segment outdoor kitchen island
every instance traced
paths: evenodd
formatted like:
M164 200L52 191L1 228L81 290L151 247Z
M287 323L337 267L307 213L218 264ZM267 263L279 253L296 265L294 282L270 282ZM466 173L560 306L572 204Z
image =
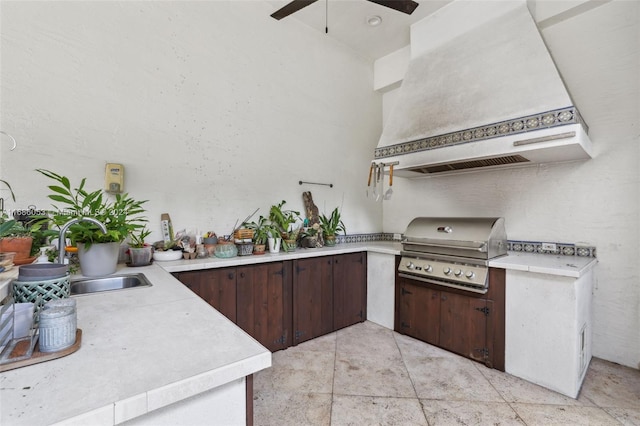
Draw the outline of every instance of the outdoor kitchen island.
M122 267L120 273L144 273L154 286L76 297L78 306L78 326L83 332L81 348L75 353L56 360L6 372L0 376L0 423L4 425L73 424L114 425L131 419L131 424L194 423L221 424L244 424L245 408L245 377L271 366L271 353L168 273L359 252L368 252L367 319L384 325L392 322L395 260L401 249L399 242L344 243L332 248L299 250L295 253L188 261L160 262L148 267L132 268ZM569 381L569 388L559 389L545 377L527 376L528 372L540 372L543 363L558 364L559 351L553 350L545 357L527 355L530 345L547 340L546 348L556 343L548 336L534 337L527 333L516 334L516 319L534 328L558 319L572 323L568 316L577 313L551 308L546 300L557 293L561 296L556 303L570 304L572 292L577 291L583 298L591 289L595 259L569 256L527 255L520 256L511 254L491 261L490 267L507 269L507 319L506 342L507 372L568 394L573 392L578 365ZM531 292L540 296L523 307L515 296L527 296ZM589 326L582 335L587 336L585 362L590 358ZM545 330L558 331L557 322ZM197 405L208 404L208 410L198 410ZM575 347L575 337L566 342ZM376 285L372 277L380 278ZM590 298L584 306L590 308ZM236 417L224 418L225 413Z

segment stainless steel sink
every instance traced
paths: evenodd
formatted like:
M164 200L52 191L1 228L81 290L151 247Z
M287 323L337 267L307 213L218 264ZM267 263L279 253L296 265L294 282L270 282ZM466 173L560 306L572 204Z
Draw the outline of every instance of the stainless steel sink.
M100 292L135 288L144 287L148 287L152 285L145 276L143 273L137 273L139 274L123 275L115 275L97 278L84 278L71 281L70 286L71 294L76 295Z

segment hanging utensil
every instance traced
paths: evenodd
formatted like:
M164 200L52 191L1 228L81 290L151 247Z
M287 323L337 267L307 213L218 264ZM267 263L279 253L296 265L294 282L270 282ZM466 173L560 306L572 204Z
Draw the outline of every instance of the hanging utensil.
M381 174L383 170L384 166L382 163L378 166L377 170L376 179L375 185L376 183L376 192L377 190L376 197L376 201L380 200L383 194L382 193L383 188L381 187L378 191L378 185L381 181Z
M370 166L370 168L368 178L368 183L366 192L366 196L369 197L369 189L371 185L371 183L372 175L374 167L374 163L373 162Z
M378 194L377 193L377 186L378 172L379 168L378 164L374 163L373 165L374 169L373 171L374 179L373 192L372 194L373 196L376 200L377 201Z
M392 196L393 192L392 186L393 182L393 170L394 166L392 163L390 166L389 187L387 191L386 191L383 199L386 200L390 200Z

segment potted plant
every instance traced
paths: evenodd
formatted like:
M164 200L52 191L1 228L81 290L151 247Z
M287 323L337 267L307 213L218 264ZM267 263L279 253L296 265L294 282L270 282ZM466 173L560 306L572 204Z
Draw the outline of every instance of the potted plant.
M151 262L153 254L153 247L149 244L145 243L145 239L152 233L145 226L138 231L130 234L130 244L129 251L130 259L129 266L142 266L149 265Z
M25 228L22 224L14 219L8 219L7 214L3 212L0 218L0 252L15 252L14 263L18 265L33 261L31 254L33 243L33 238L29 229Z
M274 227L276 228L282 239L282 244L285 251L293 251L296 247L296 241L299 231L299 227L295 227L300 218L300 213L296 211L283 209L283 205L287 202L283 200L281 203L271 206L269 215L269 219Z
M116 194L114 200L110 201L102 190L97 190L90 192L85 189L86 178L82 179L78 187L72 188L69 178L41 168L36 170L56 183L47 187L54 193L48 196L53 201L61 203L60 207L54 206L55 210L49 213L48 220L61 229L73 219L94 218L105 226L107 232L105 234L94 222L80 221L68 227L68 234L62 237L70 237L72 244L77 245L81 271L84 275L89 276L109 275L116 271L120 243L132 234L144 228L147 219L142 215L145 211L142 206L146 201L136 201L127 194ZM52 230L49 235L58 235Z
M257 255L264 254L266 251L266 245L270 237L275 233L274 229L269 222L268 219L263 216L260 216L257 222L252 222L245 224L248 228L253 230L253 240L254 246L253 253Z
M335 246L336 242L336 235L340 232L346 233L346 228L344 224L341 219L341 215L337 207L332 211L331 216L327 217L324 213L319 217L326 246Z

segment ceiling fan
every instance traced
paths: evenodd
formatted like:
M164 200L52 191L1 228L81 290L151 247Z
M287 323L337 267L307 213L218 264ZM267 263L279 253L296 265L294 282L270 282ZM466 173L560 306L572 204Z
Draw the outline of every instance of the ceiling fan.
M416 2L411 0L366 0L374 3L399 11L410 15L420 5ZM318 0L293 0L280 9L270 15L277 20L279 20L288 16L317 1Z

